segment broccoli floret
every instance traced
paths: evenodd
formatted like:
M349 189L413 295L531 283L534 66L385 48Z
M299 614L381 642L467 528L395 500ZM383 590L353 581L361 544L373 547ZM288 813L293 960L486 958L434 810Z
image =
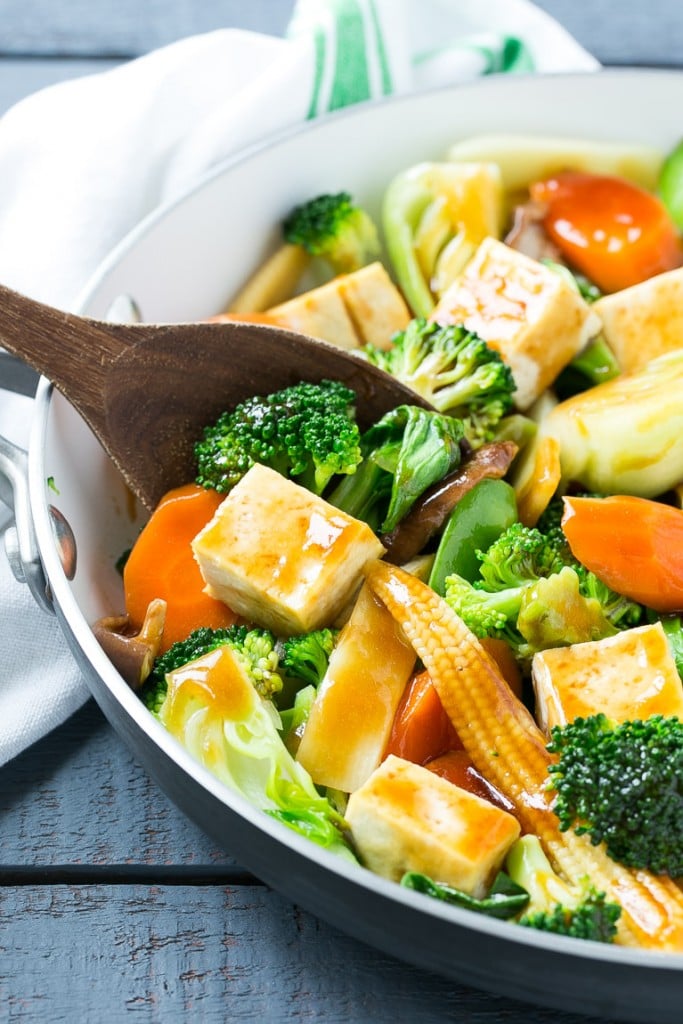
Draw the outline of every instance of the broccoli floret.
M602 713L552 728L548 750L559 757L558 762L548 767L556 794L555 809L562 832L573 827L578 834L587 834L594 846L604 841L610 857L631 868L645 868L674 877L683 875L683 721L676 717L652 716L646 719L613 724Z
M167 690L166 675L171 672L223 645L227 644L238 654L255 689L264 697L270 697L282 690L282 680L278 671L278 657L275 638L268 630L255 628L251 629L245 625L235 625L217 629L202 627L195 630L184 640L176 642L163 654L156 659L149 677L140 691L140 697L152 713L158 714L165 699Z
M392 410L361 436L362 461L354 474L346 476L327 497L330 502L350 515L367 523L376 532L390 532L407 513L420 495L429 487L459 465L461 454L460 442L463 436L462 422L458 419L415 406L403 405Z
M555 507L546 510L546 518L536 527L527 527L518 522L508 528L486 552L476 552L481 562L480 573L485 588L489 590L507 588L558 574L566 567L571 568L578 578L580 595L590 601L599 603L601 615L617 630L631 628L639 624L644 616L644 606L614 591L575 559L558 521Z
M544 533L538 529L525 526L517 522L506 529L486 551L478 551L477 556L481 562L480 573L484 586L489 590L498 590L521 585L558 572L571 560L571 554L567 541L559 527Z
M292 298L300 288L303 275L313 267L317 275L322 268L314 264L321 261L328 263L328 275L354 272L378 258L380 251L379 237L374 223L366 212L354 204L348 193L343 192L335 195L320 195L296 207L283 222L283 240L273 253L255 271L230 303L231 313L247 313L267 310Z
M336 273L346 273L354 271L367 264L379 254L379 244L377 230L369 215L355 204L347 191L336 194L327 194L316 197L296 207L284 221L283 231L286 242L301 247L311 255L323 257L330 263Z
M504 363L499 353L474 333L461 326L442 326L419 317L411 321L406 330L394 335L392 348L385 351L366 345L361 351L369 361L383 369L422 396L439 411L462 419L466 438L472 447L477 447L493 438L499 421L512 408L515 385L510 368Z
M472 631L480 638L492 636L506 639L520 659L526 660L534 651L518 625L519 616L540 580L559 573L574 559L559 526L551 528L547 533L515 522L500 535L487 550L475 552L480 562L479 577L472 583L454 574L446 579L446 600ZM551 603L556 603L563 593L554 593ZM541 609L537 605L537 615L541 616ZM532 613L529 624L536 620Z
M578 884L570 884L561 879L554 871L543 851L537 836L525 835L514 844L506 858L506 869L513 881L528 891L530 902L524 913L518 920L519 925L557 934L606 943L614 941L622 908L617 904L607 900L605 893L596 891L589 879L581 879Z
M541 911L524 915L518 923L535 929L576 938L605 942L612 942L616 933L616 924L621 914L621 907L617 904L607 901L606 894L589 887L583 900L574 909L558 904L549 912Z
M139 696L145 705L153 714L158 715L166 698L167 690L167 682L164 676L160 676L153 672L147 679L139 691Z
M581 595L579 577L571 567L565 566L549 575L529 579L503 589L488 589L483 580L472 583L454 574L445 579L445 600L478 638L495 637L505 640L522 666L526 669L534 653L548 648L600 639L614 634L617 630L606 617L598 601Z
M606 619L618 630L627 629L636 626L642 621L645 611L644 607L636 601L619 594L611 589L592 572L577 564L574 568L579 578L581 594L589 599L595 599L599 604Z
M546 530L514 523L485 551L478 551L480 577L471 584L455 575L446 579L446 600L479 638L493 636L506 639L521 662L526 662L533 653L547 648L600 639L638 624L645 613L642 606L616 593L576 561L558 524L553 510L549 508L545 522Z
M317 687L325 674L338 632L330 628L323 628L303 635L291 637L282 641L280 652L280 668L288 675L302 680L306 683Z
M516 625L527 584L491 591L479 587L457 574L452 574L445 579L445 600L473 633L480 638L495 637L506 640L519 657L525 656L525 642Z
M269 395L251 397L231 411L223 413L215 424L206 428L202 438L195 446L198 484L222 493L228 492L246 473L254 463L261 463L295 480L316 494L320 495L335 474L353 473L361 457L359 430L355 420L355 395L349 388L336 381L323 381L318 384L302 382Z

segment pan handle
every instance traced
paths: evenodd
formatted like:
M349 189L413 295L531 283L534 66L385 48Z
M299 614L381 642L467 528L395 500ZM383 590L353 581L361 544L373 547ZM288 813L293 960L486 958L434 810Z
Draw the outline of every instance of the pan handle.
M0 499L14 512L14 523L5 529L5 551L14 576L18 581L27 585L39 606L47 612L53 612L52 600L40 557L30 509L28 485L28 461L26 452L0 435Z
M52 600L40 557L30 506L28 480L28 457L26 451L0 435L0 501L6 508L0 507L0 529L5 525L4 534L5 550L12 572L18 581L27 585L38 605L47 612L54 612ZM35 391L36 375L26 371L17 361L3 352L0 378L4 389L23 394L31 394Z

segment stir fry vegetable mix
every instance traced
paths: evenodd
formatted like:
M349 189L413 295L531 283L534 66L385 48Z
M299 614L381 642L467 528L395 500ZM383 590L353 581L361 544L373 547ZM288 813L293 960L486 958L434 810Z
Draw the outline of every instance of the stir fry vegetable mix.
M205 765L260 808L327 849L428 896L559 935L683 952L683 622L683 243L683 147L664 157L643 147L488 136L456 144L445 161L406 168L387 185L381 227L388 257L380 264L377 227L346 193L318 197L293 211L284 226L283 247L249 281L225 316L256 314L343 346L400 379L434 407L400 406L361 434L352 391L335 381L296 384L274 394L249 396L196 439L197 480L165 497L145 527L124 568L126 617L98 625L128 651L127 677L152 713ZM327 282L301 293L301 274L317 260Z

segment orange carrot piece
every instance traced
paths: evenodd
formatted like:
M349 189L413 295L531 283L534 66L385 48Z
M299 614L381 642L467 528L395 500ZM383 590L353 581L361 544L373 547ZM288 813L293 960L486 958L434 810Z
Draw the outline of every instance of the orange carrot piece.
M384 756L392 754L421 765L447 751L461 746L456 733L444 709L427 672L422 672L413 676L406 687L397 710Z
M544 224L550 236L569 262L604 291L614 292L639 283L657 274L676 268L683 263L683 250L677 230L660 199L642 188L620 178L579 172L563 172L546 181L534 183L530 190L533 199L547 206Z
M656 501L633 496L621 495L602 498L566 497L562 528L575 557L613 590L660 612L683 611L683 511Z
M475 767L466 751L462 749L453 749L427 762L425 767L442 778L461 788L494 804L509 813L515 814L514 804L484 777Z
M161 598L167 602L166 620L160 651L164 652L176 641L184 639L195 629L202 626L220 628L233 624L237 618L236 614L222 602L204 593L204 583L190 546L191 541L213 516L224 496L194 484L189 484L173 490L164 496L138 538L126 563L123 574L126 610L133 625L138 628L142 625L149 603L154 599Z

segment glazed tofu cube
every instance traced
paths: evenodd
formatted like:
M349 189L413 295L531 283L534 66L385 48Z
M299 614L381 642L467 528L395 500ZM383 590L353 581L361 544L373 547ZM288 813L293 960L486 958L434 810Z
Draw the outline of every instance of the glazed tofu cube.
M348 312L339 290L338 283L334 280L324 285L306 292L280 305L268 310L268 314L276 319L279 324L304 335L323 340L340 348L348 350L358 347L361 343L353 321Z
M642 283L601 298L594 304L593 309L601 319L605 339L612 350L622 371L626 373L635 373L656 357L672 350L683 347L683 267L657 276Z
M547 650L535 655L532 664L532 678L536 696L538 724L547 732L555 725L564 725L578 717L585 717L602 712L610 719L619 722L631 719L643 719L655 714L683 717L683 688L661 622L623 631L607 639Z
M512 371L517 387L515 402L519 409L527 409L546 389L561 371L599 330L600 322L588 305L561 275L493 238L487 238L481 244L461 275L446 291L432 314L432 319L442 324L462 324L478 334L499 352Z
M342 512L304 488L266 467L256 463L221 503L213 519L193 540L192 547L208 592L247 619L282 635L308 632L334 619L360 585L363 568L370 560L381 556L385 549L367 525Z
M484 895L511 845L519 837L520 827L515 817L505 811L438 776L424 767L390 755L349 799L346 816L362 861L372 872L397 881L408 871L420 872L477 897Z
M368 342L384 348L389 347L392 335L407 326L410 315L403 298L380 263L373 263L353 273L339 276L327 284L304 293L267 311L282 325L296 331L328 342L344 349L353 349Z
M337 278L339 292L359 336L361 344L369 344L385 349L390 347L392 335L405 329L412 317L401 294L393 283L381 263L376 262L353 273Z
M361 590L350 617L339 636L310 712L297 753L297 759L307 770L316 784L350 793L359 788L380 763L390 735L395 713L416 661L416 654L386 607L365 584Z

